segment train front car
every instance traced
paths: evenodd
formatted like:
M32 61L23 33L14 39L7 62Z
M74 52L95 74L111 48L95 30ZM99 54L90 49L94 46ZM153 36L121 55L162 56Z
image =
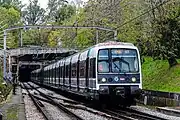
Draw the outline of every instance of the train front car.
M97 45L97 62L97 66L96 70L97 70L96 74L97 78L96 82L97 81L96 87L99 92L99 99L102 101L106 102L110 100L110 101L114 103L119 104L126 106L131 106L134 102L134 98L138 96L141 93L137 92L142 88L141 69L140 57L138 49L134 45L130 43L112 42L107 42L109 43L104 43Z

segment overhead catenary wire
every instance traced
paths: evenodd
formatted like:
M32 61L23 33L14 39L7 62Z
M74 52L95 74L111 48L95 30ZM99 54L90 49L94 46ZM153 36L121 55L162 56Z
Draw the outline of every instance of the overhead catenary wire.
M163 1L165 2L161 3L158 5L150 9L135 17L125 22L119 26L115 28L117 29L135 20L143 16L153 10L156 9L161 6L171 1L172 0L166 0L168 1Z

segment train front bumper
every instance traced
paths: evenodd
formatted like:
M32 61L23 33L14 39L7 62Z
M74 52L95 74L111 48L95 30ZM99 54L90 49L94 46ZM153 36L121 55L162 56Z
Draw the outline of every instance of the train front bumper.
M139 87L138 85L126 86L122 86L108 85L100 85L99 88L99 94L106 95L111 95L109 94L118 95L122 95L120 96L124 95L122 96L129 95L138 96L140 95L142 91Z

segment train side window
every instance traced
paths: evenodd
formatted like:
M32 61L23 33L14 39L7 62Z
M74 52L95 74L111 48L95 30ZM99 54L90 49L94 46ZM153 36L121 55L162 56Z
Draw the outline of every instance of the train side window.
M56 70L56 78L59 78L59 67L57 67Z
M97 65L95 63L96 59L95 58L91 58L90 61L90 78L95 78L96 76L96 69L95 65Z
M63 75L63 66L61 66L61 71L60 76L62 79Z
M68 78L72 77L71 76L71 65L69 63L68 68Z
M80 77L85 77L85 72L86 72L85 68L85 64L86 62L85 61L81 61L80 64Z
M76 63L72 64L72 74L71 72L72 76L72 77L76 77Z
M66 77L67 79L68 77L68 71L69 73L68 69L68 65L64 66L66 67L66 73L65 71Z
M60 78L61 76L61 66L59 66L58 70L59 68L59 74L58 72Z

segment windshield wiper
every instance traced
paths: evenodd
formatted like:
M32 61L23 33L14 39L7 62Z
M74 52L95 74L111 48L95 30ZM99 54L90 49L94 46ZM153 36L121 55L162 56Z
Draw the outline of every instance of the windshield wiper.
M113 59L113 64L119 69L119 72L123 71L114 63L114 61L117 61L118 59L120 65L120 62L122 62L128 65L129 71L130 73L130 66L128 62L121 58L117 57ZM125 72L124 71L124 73L125 73Z
M113 68L118 68L119 72L121 72L121 70L115 62L112 63L116 66Z

